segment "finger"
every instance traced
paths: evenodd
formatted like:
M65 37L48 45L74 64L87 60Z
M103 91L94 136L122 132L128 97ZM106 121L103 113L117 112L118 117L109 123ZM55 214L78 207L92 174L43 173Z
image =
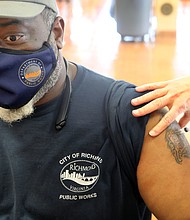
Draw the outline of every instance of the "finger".
M165 87L167 84L168 86L168 82L166 81L164 82L158 82L146 84L139 86L136 87L136 91L141 92L149 90L147 91L152 90L153 90Z
M167 113L166 113L158 124L154 127L153 128L149 133L149 135L153 137L157 136L162 132L176 119L179 114L176 110L177 109L172 108L174 109L172 109Z
M134 110L132 112L133 116L138 117L143 116L150 113L154 111L162 108L166 106L167 106L168 102L168 98L166 97L164 98L159 98L155 100L154 100L142 107Z
M150 101L154 100L163 96L167 94L168 90L166 89L157 89L148 93L138 97L131 100L131 104L135 106L145 103L149 102Z
M190 111L188 111L184 113L183 117L179 120L179 124L181 127L185 127L190 121Z

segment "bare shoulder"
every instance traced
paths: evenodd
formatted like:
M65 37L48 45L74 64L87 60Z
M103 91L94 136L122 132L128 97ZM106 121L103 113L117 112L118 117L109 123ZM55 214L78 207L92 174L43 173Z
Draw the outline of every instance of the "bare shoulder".
M168 128L157 137L150 137L147 132L159 121L165 112L165 110L160 110L151 115L150 119L147 125L145 137L137 172L138 183L140 192L143 198L150 209L157 217L159 219L175 220L179 219L181 220L190 219L189 207L190 205L190 148L189 142L183 133L181 132L180 127L176 122L172 123Z

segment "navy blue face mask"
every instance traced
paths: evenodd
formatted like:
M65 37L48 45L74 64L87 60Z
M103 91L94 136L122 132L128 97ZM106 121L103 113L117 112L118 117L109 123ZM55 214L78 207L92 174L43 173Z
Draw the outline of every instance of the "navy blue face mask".
M43 44L42 48L36 51L17 50L13 50L4 48L0 48L0 107L11 109L17 109L23 106L30 101L39 90L44 84L54 70L56 66L57 61L53 50L47 42Z

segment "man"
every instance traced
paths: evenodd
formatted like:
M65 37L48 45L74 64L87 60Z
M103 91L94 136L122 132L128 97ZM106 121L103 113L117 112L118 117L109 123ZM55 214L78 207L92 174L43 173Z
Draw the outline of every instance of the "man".
M151 138L147 132L159 121L164 111L156 112L150 116L135 118L131 113L134 109L130 103L132 99L138 96L134 86L123 81L116 82L112 79L97 74L79 65L66 61L61 54L64 29L64 20L58 16L55 0L21 0L13 1L0 0L0 128L0 219L48 220L52 219L69 220L78 219L89 220L103 220L150 219L150 210L158 219L177 220L190 219L189 207L190 203L190 150L189 143L181 132L177 123L172 123L159 137Z

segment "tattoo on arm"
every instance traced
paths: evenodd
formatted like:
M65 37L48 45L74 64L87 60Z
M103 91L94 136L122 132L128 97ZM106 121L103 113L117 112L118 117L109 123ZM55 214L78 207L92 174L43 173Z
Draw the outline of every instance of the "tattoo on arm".
M182 164L184 158L190 158L190 147L188 142L184 134L180 133L179 129L172 125L170 125L166 130L165 139L167 143L167 145L175 159L178 164Z

